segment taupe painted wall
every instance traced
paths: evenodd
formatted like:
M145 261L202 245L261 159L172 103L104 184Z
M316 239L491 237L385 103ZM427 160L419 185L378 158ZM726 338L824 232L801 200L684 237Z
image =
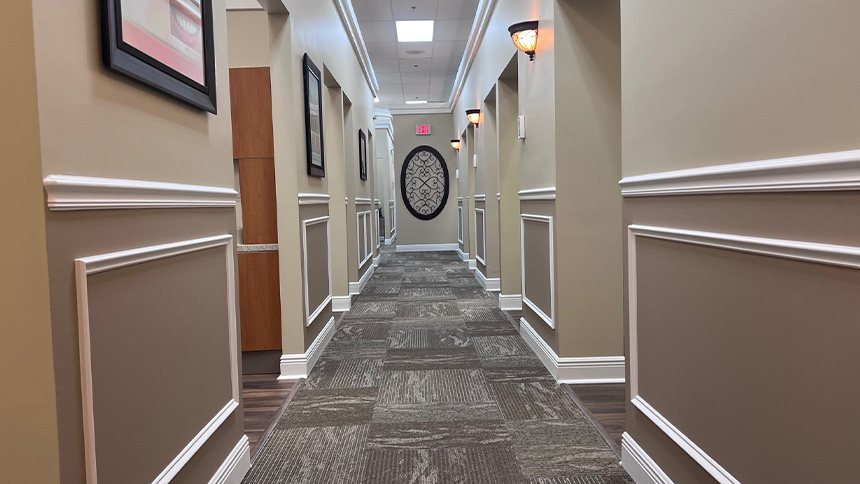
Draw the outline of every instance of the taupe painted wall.
M494 88L490 93L484 103L483 114L483 122L478 132L481 145L479 152L479 157L475 180L476 184L475 193L485 195L485 201L484 205L486 221L483 237L486 241L486 254L482 255L486 262L483 273L489 278L499 278L500 274L499 261L499 201L497 195L499 188L499 137L496 102L496 92Z
M860 423L850 404L858 398L856 386L846 385L857 366L855 342L860 339L856 323L860 272L852 269L639 238L637 242L637 287L640 394L738 481L772 484L788 482L849 482L855 478L852 453ZM666 0L622 0L623 174L632 175L857 148L858 97L851 79L860 74L860 60L852 53L860 35L853 26L860 20L860 5L846 1L809 2L744 1L682 5ZM857 191L821 193L765 193L627 198L624 202L624 226L634 223L719 233L860 247ZM627 431L674 482L711 484L717 481L635 407L628 404ZM797 415L840 415L839 424L832 427Z
M269 25L268 14L262 10L232 10L227 12L227 29L229 67L259 67L271 65L270 50Z
M518 193L520 184L519 179L520 149L521 142L517 137L516 117L518 113L518 100L516 74L514 67L514 79L503 78L498 81L496 88L499 137L499 191L502 197L499 201L500 243L500 259L501 295L521 295L520 209L520 203ZM509 65L517 66L517 61L513 60Z
M0 211L0 224L4 229L0 244L0 343L0 389L0 467L3 481L59 483L60 470L51 328L42 185L32 10L29 2L12 2L4 5L0 17L0 54L5 66L0 72L0 104L4 107L0 114L0 157L3 161L3 175L0 179L0 189L6 209Z
M457 243L457 181L455 177L457 154L450 145L450 140L456 137L451 114L429 114L427 115L394 115L394 150L395 183L398 199L396 204L397 230L397 243L403 245ZM442 155L449 170L449 196L442 213L432 220L426 221L415 218L404 205L400 191L400 180L402 167L408 153L419 145L427 145L433 147ZM432 128L432 136L416 136L414 127L419 124L430 124Z

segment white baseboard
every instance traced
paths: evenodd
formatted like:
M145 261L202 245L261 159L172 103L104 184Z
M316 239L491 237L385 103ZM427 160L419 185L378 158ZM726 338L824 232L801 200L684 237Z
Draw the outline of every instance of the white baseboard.
M485 291L492 292L496 292L500 291L500 278L487 278L479 269L475 268L474 270L475 276L481 284Z
M459 256L461 260L465 262L468 261L468 255L461 250L458 245L457 251Z
M345 296L332 296L332 312L344 312L348 311L351 307L351 300L352 296L349 295Z
M246 473L250 470L251 464L249 441L247 436L243 435L242 437L210 480L208 484L240 484Z
M349 282L349 291L350 295L356 295L360 293L363 289L367 282L370 278L375 270L376 265L370 265L364 274L358 282Z
M310 372L326 346L335 332L335 320L332 316L323 329L305 353L299 354L282 355L280 359L280 367L281 371L279 379L292 379L306 378Z
M499 294L499 305L500 309L510 311L517 311L522 310L522 294L508 295Z
M673 482L640 446L632 438L629 434L625 432L622 437L622 459L621 463L624 468L637 484L673 484Z
M469 269L476 270L477 268L475 259L470 259L466 261L468 264Z
M579 357L559 357L554 351L538 334L525 319L520 318L520 334L544 364L547 369L559 383L575 384L594 383L625 383L625 361L623 356Z
M401 245L397 245L396 252L414 252L437 251L456 251L460 249L457 243L449 243L447 244L423 244Z

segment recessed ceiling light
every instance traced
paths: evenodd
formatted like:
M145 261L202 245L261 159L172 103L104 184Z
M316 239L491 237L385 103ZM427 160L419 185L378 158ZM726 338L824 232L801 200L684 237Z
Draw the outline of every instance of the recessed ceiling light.
M434 28L434 20L421 20L419 21L396 21L396 26L398 42L430 42L433 40Z
M425 104L428 102L425 100L416 100L412 101L406 101L405 104Z
M420 49L408 49L410 50L406 50L405 53L411 55L418 55L426 53L426 50Z

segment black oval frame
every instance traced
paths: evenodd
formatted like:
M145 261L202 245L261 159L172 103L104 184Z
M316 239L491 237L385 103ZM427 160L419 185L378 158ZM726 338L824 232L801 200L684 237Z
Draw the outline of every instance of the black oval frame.
M445 209L450 192L450 179L447 164L444 158L435 148L425 145L421 145L412 150L405 159L401 167L401 175L400 180L401 196L406 207L413 216L421 220L430 220L438 216ZM419 213L413 208L408 199L406 193L406 166L419 151L428 151L438 159L442 167L445 182L444 195L441 204L433 213L425 215Z

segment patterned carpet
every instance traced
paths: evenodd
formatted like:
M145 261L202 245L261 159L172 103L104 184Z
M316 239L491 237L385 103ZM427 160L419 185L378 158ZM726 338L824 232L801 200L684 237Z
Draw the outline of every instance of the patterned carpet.
M244 483L330 483L623 484L633 483L618 463L618 458L551 376L498 308L495 299L484 291L466 265L453 253L387 253L320 358L258 455Z

